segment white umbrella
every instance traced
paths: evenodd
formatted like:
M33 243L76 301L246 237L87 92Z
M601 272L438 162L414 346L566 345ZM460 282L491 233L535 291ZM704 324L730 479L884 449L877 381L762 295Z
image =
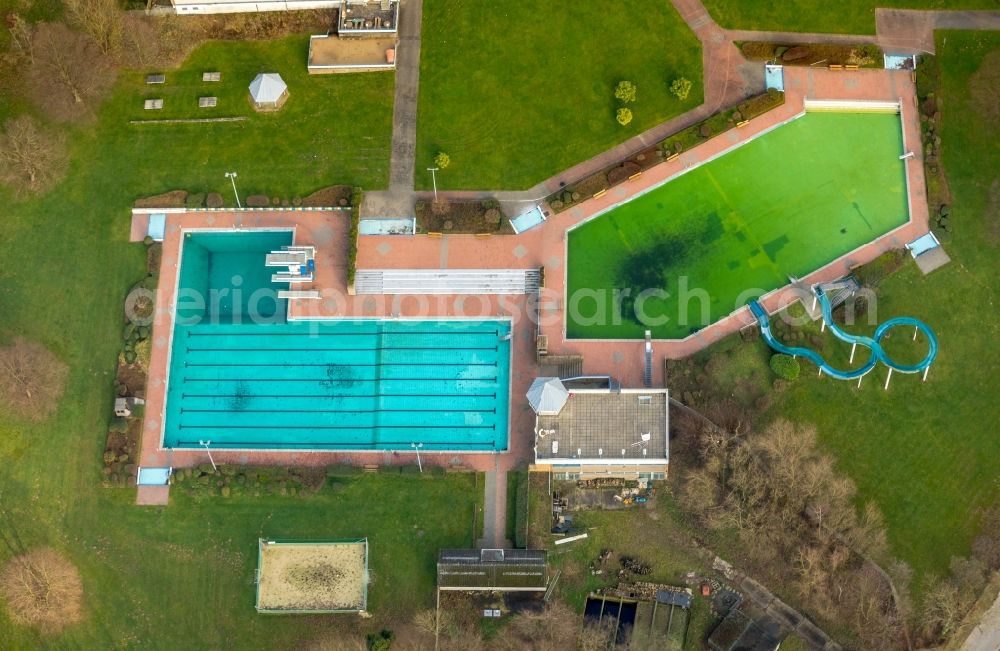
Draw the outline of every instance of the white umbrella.
M534 380L526 395L530 405L538 415L547 416L555 416L559 414L568 399L569 394L559 378L551 377L539 377Z

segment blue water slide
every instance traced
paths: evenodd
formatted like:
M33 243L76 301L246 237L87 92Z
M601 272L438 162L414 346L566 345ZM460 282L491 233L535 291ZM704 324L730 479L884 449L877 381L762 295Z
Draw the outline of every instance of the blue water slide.
M762 335L769 346L777 352L798 357L804 357L814 363L824 373L836 379L849 380L860 378L872 370L880 361L893 370L906 373L917 373L926 370L935 360L938 349L937 338L929 326L917 319L909 317L894 317L877 326L873 337L851 334L841 329L833 320L831 304L821 286L816 286L814 290L822 311L822 316L826 325L834 336L847 343L864 346L870 350L871 354L865 363L857 369L849 370L841 370L830 366L820 354L808 348L786 345L775 338L771 330L767 312L759 302L754 300L749 303L750 310L759 323ZM912 326L924 333L928 340L928 351L924 358L915 364L901 364L892 359L884 350L880 343L888 331L898 326Z

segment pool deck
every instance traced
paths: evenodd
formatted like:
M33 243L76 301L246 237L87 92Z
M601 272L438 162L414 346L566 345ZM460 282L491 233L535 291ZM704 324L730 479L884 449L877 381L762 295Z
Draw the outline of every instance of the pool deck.
M852 268L929 232L919 121L915 105L915 89L908 72L877 70L841 71L785 67L786 104L737 129L729 131L645 172L641 177L610 189L606 194L549 217L542 225L518 235L500 235L482 239L472 235L360 236L357 261L358 269L419 268L545 268L545 286L541 303L539 332L547 336L550 355L582 354L584 374L611 374L627 387L642 387L645 343L640 340L568 340L565 336L566 230L609 209L798 116L804 109L804 99L901 101L904 139L914 156L906 162L910 219L907 223L801 279L808 284L836 279ZM295 244L316 246L316 283L295 289L319 289L322 299L292 301L289 318L513 318L509 445L505 453L422 453L423 462L462 466L478 470L509 469L532 459L534 416L524 396L536 373L535 344L536 326L527 316L528 300L523 296L350 296L345 285L349 214L345 211L180 211L168 212L156 314L141 455L141 466L188 466L208 462L203 450L160 450L178 258L182 229L295 229ZM218 451L212 451L217 463L312 465L414 463L414 455L405 452ZM684 340L654 340L653 386L663 386L663 358L681 358L696 353L754 321L745 307ZM761 301L771 313L785 307L799 298L794 287L785 287L770 293ZM147 209L133 216L132 239L142 239L147 214L165 211Z

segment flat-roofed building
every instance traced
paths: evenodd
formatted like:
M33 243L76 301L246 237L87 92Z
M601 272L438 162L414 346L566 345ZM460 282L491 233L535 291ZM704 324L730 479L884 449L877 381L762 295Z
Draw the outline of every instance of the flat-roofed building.
M561 380L557 378L537 378L526 396L536 413L534 470L554 472L559 479L582 479L596 477L619 477L629 479L665 479L668 471L669 459L669 400L667 388L621 389L609 377L602 388L591 378Z

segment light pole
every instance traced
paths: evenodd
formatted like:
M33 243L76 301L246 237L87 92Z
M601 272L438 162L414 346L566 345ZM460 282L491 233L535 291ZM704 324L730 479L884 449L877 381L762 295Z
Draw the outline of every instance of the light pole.
M423 447L423 443L411 443L411 448L413 448L416 452L419 472L422 474L422 466L419 449Z
M439 169L438 167L435 167L426 169L432 173L432 181L433 185L434 197L435 202L437 201L438 197L436 183L436 173Z
M236 187L235 183L235 179L237 176L237 172L226 172L225 176L231 180L232 185L238 208L242 208Z
M208 455L211 464L213 468L213 472L217 472L217 467L212 457L211 452L209 448L211 441L199 440L199 444L204 447Z

